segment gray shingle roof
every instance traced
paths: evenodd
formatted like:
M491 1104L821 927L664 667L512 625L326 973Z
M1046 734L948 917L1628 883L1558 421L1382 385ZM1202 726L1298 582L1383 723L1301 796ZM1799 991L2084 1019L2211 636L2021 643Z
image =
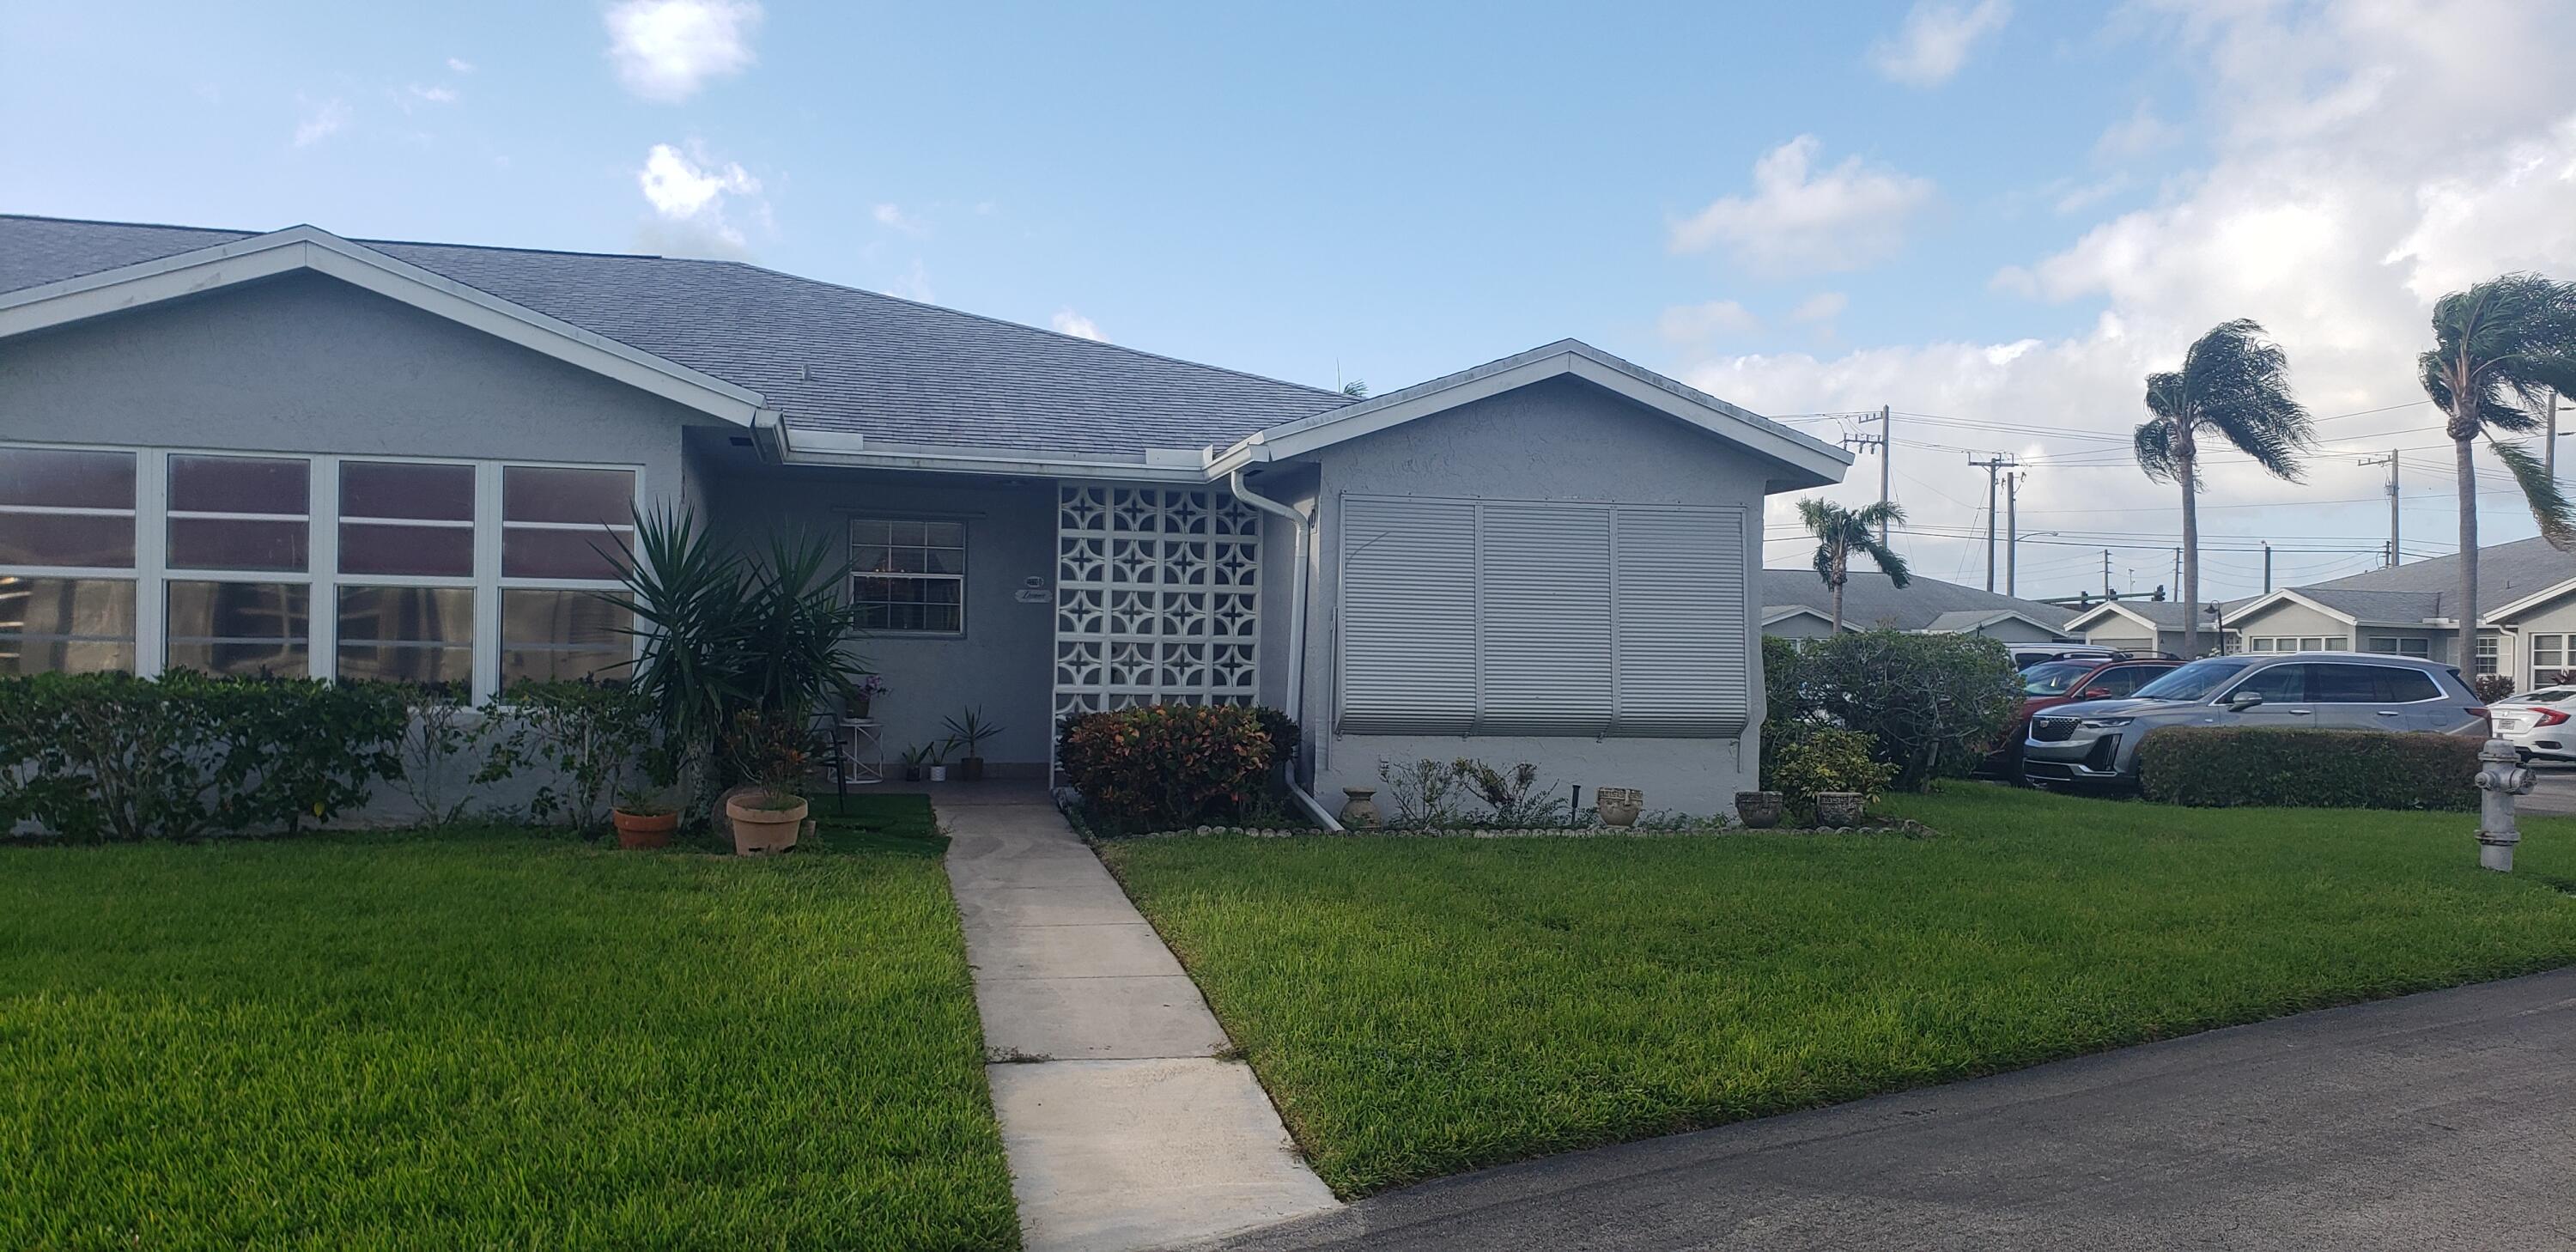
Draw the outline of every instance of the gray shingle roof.
M1894 588L1882 573L1852 572L1845 587L1844 614L1846 625L1913 630L1930 629L1948 614L1971 614L1970 618L1951 617L1951 621L1976 620L2006 608L2058 629L2075 614L2073 610L1917 576L1903 589ZM1767 606L1803 605L1830 615L1831 595L1813 569L1767 569L1762 571L1761 600Z
M845 432L894 443L1105 455L1228 444L1253 432L1352 402L1339 392L1288 383L726 261L357 240L365 246L637 349L760 393L797 429ZM0 294L251 237L248 232L0 215Z
M2533 538L2481 548L2479 564L2479 593L2488 611L2576 577L2576 554L2557 551L2542 538ZM2459 557L2454 553L2297 588L2299 592L2348 612L2354 611L2328 597L2345 592L2419 592L2440 601L2433 609L2417 616L2450 616L2456 600Z

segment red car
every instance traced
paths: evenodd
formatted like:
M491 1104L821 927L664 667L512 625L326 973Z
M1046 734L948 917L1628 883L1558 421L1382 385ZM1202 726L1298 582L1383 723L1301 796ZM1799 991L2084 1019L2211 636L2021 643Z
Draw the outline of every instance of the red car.
M2031 716L2048 708L2085 701L2125 698L2147 683L2184 663L2174 659L2146 659L2107 661L2089 658L2042 663L2023 670L2024 702L1989 761L1990 769L2015 782L2021 781L2022 748Z

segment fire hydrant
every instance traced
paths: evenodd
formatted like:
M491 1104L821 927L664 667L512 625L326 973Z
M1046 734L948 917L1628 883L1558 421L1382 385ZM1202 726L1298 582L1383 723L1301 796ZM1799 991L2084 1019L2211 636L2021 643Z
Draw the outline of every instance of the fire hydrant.
M2520 764L2518 751L2504 740L2487 739L2478 757L2485 764L2475 777L2475 785L2482 791L2481 818L2478 834L2481 867L2500 872L2512 871L2514 850L2520 838L2515 815L2515 797L2532 791L2536 782L2534 771Z

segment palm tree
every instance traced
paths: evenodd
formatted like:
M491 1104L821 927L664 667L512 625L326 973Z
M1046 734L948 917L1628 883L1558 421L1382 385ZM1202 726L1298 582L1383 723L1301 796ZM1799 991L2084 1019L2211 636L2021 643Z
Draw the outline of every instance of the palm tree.
M2199 620L2196 499L2203 438L2213 435L2243 452L2273 476L2294 482L2300 478L2299 456L2313 438L2310 415L2290 394L2285 354L2253 319L2237 319L2220 324L2190 346L2181 370L2150 374L2145 381L2145 406L2153 416L2134 430L2133 443L2137 462L2151 480L2179 484L2182 494L2181 530L2183 559L2181 600L2185 659L2199 656Z
M1895 587L1904 588L1911 579L1906 561L1876 537L1883 525L1902 524L1906 518L1900 505L1883 500L1855 510L1813 497L1798 501L1801 520L1820 542L1814 558L1814 567L1832 594L1832 632L1838 636L1843 626L1843 598L1853 553L1866 554Z
M2543 424L2530 410L2545 392L2576 387L2576 285L2529 273L2511 273L2441 298L2431 317L2437 346L2418 359L2427 396L2447 413L2446 432L2455 444L2461 566L2458 618L2459 662L2473 664L2478 627L2476 478L2473 455L2475 439L2484 434L2517 482L2544 538L2561 551L2576 543L2576 516L2541 459L2523 445L2495 439L2494 431L2529 433Z

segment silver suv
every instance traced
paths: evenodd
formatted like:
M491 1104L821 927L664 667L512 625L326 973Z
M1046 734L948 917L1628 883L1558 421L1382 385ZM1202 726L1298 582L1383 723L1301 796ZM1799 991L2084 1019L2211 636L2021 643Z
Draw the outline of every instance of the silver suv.
M2127 699L2073 704L2045 710L2031 719L2024 748L2024 768L2030 780L2133 785L2137 782L2136 748L2150 731L2171 726L2308 727L2444 733L2484 733L2483 712L2454 667L2425 660L2378 654L2319 652L2281 655L2244 654L2204 658L2168 672Z

